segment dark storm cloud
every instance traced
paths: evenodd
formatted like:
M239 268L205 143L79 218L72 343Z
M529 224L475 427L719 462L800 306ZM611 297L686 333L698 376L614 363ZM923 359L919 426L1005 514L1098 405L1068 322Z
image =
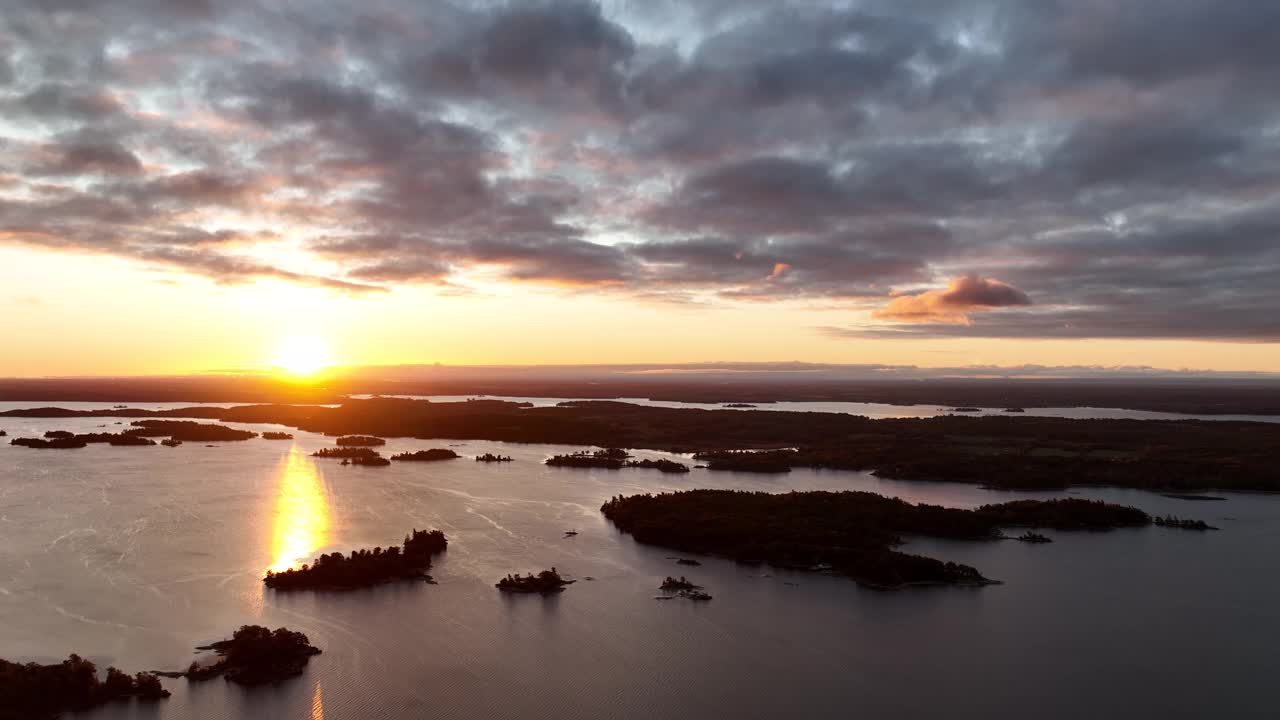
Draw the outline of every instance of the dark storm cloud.
M18 1L0 19L0 241L114 255L231 283L272 279L360 292L414 283L457 289L474 277L554 284L662 301L699 302L822 300L850 308L849 326L826 331L839 335L1277 339L1273 308L1279 307L1280 98L1273 93L1280 66L1280 4L1262 1L1154 0L1023 3L1012 0L865 0L857 4L763 0L627 3L562 0L423 3L395 0L348 8L224 0Z

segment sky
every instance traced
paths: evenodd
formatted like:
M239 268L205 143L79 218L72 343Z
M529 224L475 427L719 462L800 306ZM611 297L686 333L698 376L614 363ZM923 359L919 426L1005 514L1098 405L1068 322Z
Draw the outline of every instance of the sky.
M787 3L782 0L468 2L371 0L359 3L193 0L8 0L0 17L0 376L188 373L266 368L289 342L324 346L327 361L348 364L540 364L789 360L947 367L1032 364L1280 371L1280 21L1280 4L1270 0L886 0Z

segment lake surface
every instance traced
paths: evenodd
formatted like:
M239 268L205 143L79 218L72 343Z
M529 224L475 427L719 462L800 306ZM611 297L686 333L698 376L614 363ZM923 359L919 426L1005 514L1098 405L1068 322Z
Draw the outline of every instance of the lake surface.
M1021 413L1007 413L1003 407L978 408L977 412L955 413L951 406L927 405L899 405L879 403L802 401L786 401L753 404L751 408L731 408L722 403L700 403L654 400L639 397L607 399L614 401L654 407L807 412L823 412L859 415L876 419L933 417L952 414L973 416L994 415L1017 417L1057 417L1079 419L1181 420L1194 419L1226 421L1280 422L1280 416L1235 414L1231 415L1206 415L1138 410L1119 408L1075 407L1053 407L1027 408ZM527 402L536 407L549 407L566 401L594 401L607 400L600 398L561 398L539 397L444 395L424 396L398 395L394 397L430 400L434 402L460 402L476 397L517 402ZM358 395L352 397L367 398L374 396Z
M1054 497L1064 493L998 493L967 485L879 480L865 473L799 470L778 477L696 470L680 477L639 469L603 471L545 467L543 458L576 447L391 439L383 454L448 445L465 456L491 451L516 457L513 463L483 464L468 459L364 469L308 457L333 439L297 432L297 439L134 448L93 445L81 450L36 450L0 444L0 657L56 663L72 651L127 670L180 669L193 659L193 649L250 622L303 630L323 650L302 676L275 687L248 690L220 681L163 680L174 697L153 705L122 704L79 716L90 720L279 718L407 720L411 718L877 718L1274 717L1274 662L1280 629L1280 584L1274 551L1280 546L1280 496L1225 494L1226 502L1189 502L1138 491L1087 488L1077 494L1205 520L1223 531L1203 533L1154 528L1098 533L1051 533L1056 543L910 541L906 550L972 565L1004 585L975 589L865 590L848 580L703 559L702 568L676 567L665 549L642 546L612 528L597 509L611 495L700 487L766 490L859 489L962 508L1023 497ZM444 529L451 546L432 571L439 584L404 583L341 594L274 594L259 582L264 570L327 551L397 543L414 527ZM506 573L552 567L581 580L556 597L502 596L492 584ZM116 420L0 418L11 438L62 429L85 432ZM716 597L709 603L652 600L663 576L684 572Z

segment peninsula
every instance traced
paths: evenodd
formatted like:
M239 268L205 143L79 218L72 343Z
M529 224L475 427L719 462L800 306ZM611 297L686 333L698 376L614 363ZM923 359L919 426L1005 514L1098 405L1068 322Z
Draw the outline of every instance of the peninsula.
M163 688L157 676L153 673L141 672L131 676L113 667L108 667L104 679L100 680L94 663L73 653L63 662L51 665L32 663L21 664L0 659L0 720L51 720L65 712L86 710L118 700L134 697L143 700L156 700L170 697L169 691Z

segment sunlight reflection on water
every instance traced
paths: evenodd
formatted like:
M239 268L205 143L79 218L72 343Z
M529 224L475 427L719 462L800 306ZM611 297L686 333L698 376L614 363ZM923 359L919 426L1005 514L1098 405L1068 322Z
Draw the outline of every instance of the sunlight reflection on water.
M309 559L317 549L324 546L327 541L331 523L331 508L327 492L314 462L296 444L282 463L280 487L273 522L273 535L271 549L272 564L268 569L279 573Z
M312 702L311 712L310 716L311 720L324 720L324 713L322 691L320 683L316 682L315 691Z

